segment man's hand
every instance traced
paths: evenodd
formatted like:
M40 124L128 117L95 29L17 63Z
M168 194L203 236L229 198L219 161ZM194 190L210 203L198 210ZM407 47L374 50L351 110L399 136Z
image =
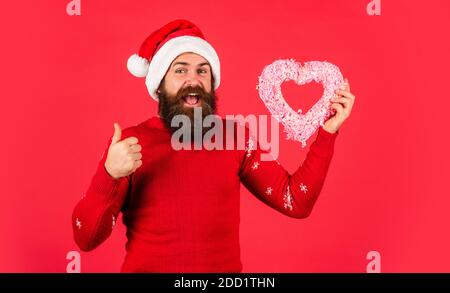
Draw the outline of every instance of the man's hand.
M343 123L350 115L355 100L355 96L350 92L350 84L346 78L344 83L340 90L336 90L336 98L331 99L332 103L331 108L335 110L335 114L328 119L324 124L323 129L330 133L334 133L340 128Z
M105 168L108 173L112 177L116 179L132 174L138 168L142 165L142 155L140 152L142 148L138 143L138 139L135 137L129 137L121 141L121 129L118 123L114 123L114 127L115 129L110 146L109 145L108 154L105 163Z

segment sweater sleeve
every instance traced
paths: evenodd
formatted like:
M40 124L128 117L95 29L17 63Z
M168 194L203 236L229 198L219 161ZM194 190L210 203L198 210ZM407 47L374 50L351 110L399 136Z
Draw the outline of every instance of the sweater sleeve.
M333 134L326 131L320 127L315 141L311 144L310 148L302 165L291 175L276 161L260 161L261 154L267 152L260 149L259 143L250 143L254 148L247 148L244 154L241 166L240 173L241 182L248 190L264 203L278 211L290 217L297 218L305 218L309 216L323 186L326 176L334 151L334 143L338 132ZM251 136L248 136L250 142L252 141Z
M104 166L111 139L110 139L107 147L103 154L86 192L76 205L72 214L72 226L75 241L81 250L86 251L93 250L109 237L116 222L116 220L128 193L131 181L130 176L115 179L109 175Z

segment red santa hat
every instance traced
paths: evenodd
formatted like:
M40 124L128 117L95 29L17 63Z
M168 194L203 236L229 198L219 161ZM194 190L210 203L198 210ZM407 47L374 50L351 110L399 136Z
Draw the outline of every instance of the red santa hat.
M136 77L146 77L146 86L151 97L158 101L158 96L156 91L170 66L173 60L182 53L189 52L199 54L209 62L214 80L214 89L217 89L220 83L220 62L217 54L213 47L205 40L203 35L199 28L190 21L180 19L171 22L165 25L148 36L141 46L138 54L134 54L128 59L127 66L128 70Z

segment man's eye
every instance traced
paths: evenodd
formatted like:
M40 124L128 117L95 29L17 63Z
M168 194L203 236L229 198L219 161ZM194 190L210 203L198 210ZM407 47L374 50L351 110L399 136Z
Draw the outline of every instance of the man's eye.
M175 73L182 73L186 71L183 69L177 69L176 68Z
M207 70L203 69L199 69L198 72L202 74L207 73Z

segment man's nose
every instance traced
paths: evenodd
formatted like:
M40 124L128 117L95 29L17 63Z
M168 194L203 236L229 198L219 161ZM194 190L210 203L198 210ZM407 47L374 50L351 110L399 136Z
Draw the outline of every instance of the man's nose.
M197 73L190 73L187 78L185 82L185 86L189 86L193 87L200 86L201 84L199 79Z

